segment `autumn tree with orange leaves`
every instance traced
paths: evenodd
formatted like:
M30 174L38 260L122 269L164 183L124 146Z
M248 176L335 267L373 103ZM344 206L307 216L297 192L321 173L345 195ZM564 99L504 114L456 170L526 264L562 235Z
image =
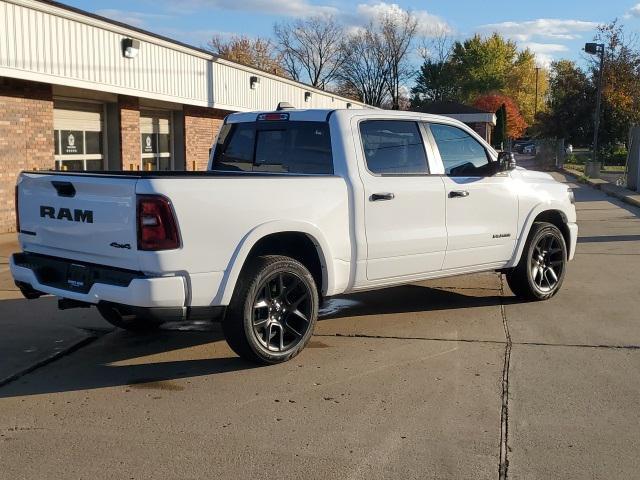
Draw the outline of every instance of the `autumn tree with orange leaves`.
M474 107L490 112L497 112L505 104L507 116L507 134L509 138L514 139L521 137L527 128L527 124L514 100L510 97L499 93L492 93L479 96L474 103Z

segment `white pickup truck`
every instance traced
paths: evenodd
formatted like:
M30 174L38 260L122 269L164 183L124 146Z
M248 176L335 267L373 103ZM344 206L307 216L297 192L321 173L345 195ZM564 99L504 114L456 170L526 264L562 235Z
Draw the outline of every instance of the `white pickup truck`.
M212 151L208 172L22 172L15 191L22 252L14 254L9 263L16 283L28 299L47 293L60 297L60 308L95 305L108 322L133 330L155 327L165 319L221 315L227 341L238 355L264 364L286 361L300 352L311 337L322 298L429 279L485 271L504 272L511 290L523 299L540 300L549 298L559 290L576 247L577 231L573 192L549 175L516 167L512 153L498 154L468 126L448 118L409 112L358 110L285 110L228 115Z

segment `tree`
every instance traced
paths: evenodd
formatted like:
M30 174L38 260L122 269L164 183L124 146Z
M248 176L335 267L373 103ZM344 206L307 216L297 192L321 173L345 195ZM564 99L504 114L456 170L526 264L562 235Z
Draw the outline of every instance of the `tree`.
M388 52L382 36L376 29L372 23L366 28L359 30L350 35L343 46L345 58L339 73L339 91L345 93L354 92L359 100L376 107L382 107L388 95L387 81L390 65L388 58Z
M486 38L476 35L469 39L454 44L450 60L456 72L455 79L459 85L460 93L460 99L464 102L472 102L479 96L491 92L504 92L508 84L508 78L517 58L517 47L514 41L504 39L501 35L496 33Z
M408 61L408 55L415 37L418 23L416 18L408 11L404 10L399 11L393 11L387 14L382 15L378 20L380 24L381 33L388 50L388 58L389 66L387 76L387 83L389 94L391 98L392 109L399 109L401 97L401 86L413 73Z
M506 82L503 92L515 101L519 108L523 117L528 124L534 124L536 111L544 111L546 103L545 100L548 90L548 72L546 68L537 67L535 55L528 49L519 52L511 67L507 73ZM537 99L536 96L536 81L538 82L537 87ZM536 100L538 104L536 109Z
M412 107L418 107L432 102L441 101L457 101L460 95L460 91L456 77L456 71L449 62L438 62L426 59L420 68L416 82L412 90Z
M221 35L215 35L207 44L207 49L216 55L238 63L250 66L279 75L284 75L285 72L281 64L281 58L275 50L273 43L267 39L258 38L252 39L246 36L234 36L228 39L224 39Z
M503 106L505 107L506 117L506 129L507 137L513 139L521 137L527 128L527 123L526 123L513 99L505 95L498 93L494 93L478 97L474 103L474 106L483 110L490 112L495 112Z
M508 140L507 131L507 118L506 105L502 104L496 112L496 126L494 132L493 138L493 142L494 146L498 149L504 148L504 143Z
M603 102L602 119L600 125L600 144L605 148L613 149L618 143L626 143L629 129L632 124L640 122L640 53L636 48L634 36L630 38L625 34L623 26L614 21L609 24L600 26L595 40L605 44L606 57L603 78ZM591 69L592 83L596 85L598 65L594 62Z
M330 83L336 79L345 59L343 48L345 34L344 29L333 16L314 16L304 19L299 19L289 22L278 23L273 26L278 50L282 58L284 68L293 79L307 82L315 87L325 89Z
M435 101L457 101L459 97L459 83L455 77L457 73L450 61L450 57L452 52L453 42L448 30L441 28L428 38L423 38L418 52L423 59L415 84L411 91L412 95L411 100L412 107L416 108Z
M572 61L566 60L552 62L550 71L549 90L547 102L547 111L540 114L538 118L537 130L540 135L552 138L563 138L569 143L574 145L587 146L591 144L593 133L593 116L595 105L595 86L587 74Z

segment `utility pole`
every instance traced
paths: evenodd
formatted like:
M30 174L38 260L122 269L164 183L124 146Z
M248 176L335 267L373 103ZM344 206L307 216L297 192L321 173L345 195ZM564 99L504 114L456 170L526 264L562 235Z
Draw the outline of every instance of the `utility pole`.
M598 138L600 119L601 101L603 85L603 74L605 54L605 45L596 43L585 43L585 52L594 55L600 55L597 88L597 94L594 121L594 128L593 147L591 172L585 172L587 176L598 177L600 166L597 159L598 149Z
M535 70L535 99L534 116L534 120L537 115L538 107L538 87L539 83L538 81L539 77L539 73L540 67L536 67Z

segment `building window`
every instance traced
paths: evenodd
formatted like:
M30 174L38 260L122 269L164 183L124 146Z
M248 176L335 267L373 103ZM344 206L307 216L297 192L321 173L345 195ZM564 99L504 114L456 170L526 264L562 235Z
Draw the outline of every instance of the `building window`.
M98 104L56 100L54 104L54 126L55 170L67 171L102 170L104 166L103 130L103 104Z
M171 112L157 111L145 111L141 113L140 121L141 143L141 168L146 171L159 170L172 170L173 166L172 151L171 124Z

